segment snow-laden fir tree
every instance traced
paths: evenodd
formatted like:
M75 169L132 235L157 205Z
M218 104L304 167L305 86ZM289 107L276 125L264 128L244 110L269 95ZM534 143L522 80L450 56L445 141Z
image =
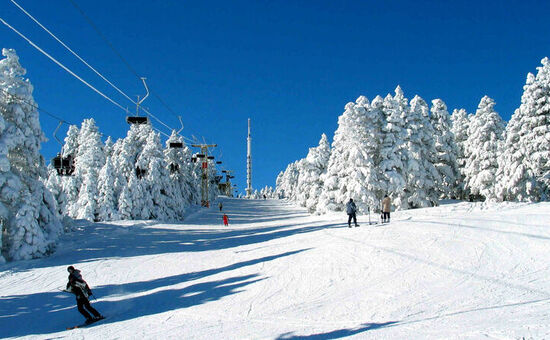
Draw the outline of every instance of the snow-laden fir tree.
M284 171L280 171L276 179L275 194L278 199L280 199L284 198L284 197L280 191L279 189L282 186L284 177Z
M300 165L301 167L299 170L300 174L298 179L297 188L297 202L302 206L307 207L310 212L315 211L319 196L322 191L323 184L321 180L321 176L326 170L330 154L330 145L325 134L322 134L321 138L317 147L310 148L307 156Z
M371 155L367 153L368 148L367 119L367 113L370 108L369 100L365 96L360 96L355 103L348 103L343 114L338 118L338 128L336 129L326 173L323 175L324 187L317 206L317 213L324 213L330 211L342 211L346 203L350 198L354 199L359 213L365 213L376 199L375 193L368 190L367 183L371 183L374 174Z
M299 160L289 164L278 181L278 184L276 190L277 193L280 198L285 198L290 200L294 200L296 196L297 192L296 188L298 183L299 173Z
M76 216L76 212L78 208L77 203L80 189L82 185L82 176L64 176L61 180L65 201L59 201L60 209L64 215L71 216ZM80 132L76 125L70 125L67 134L64 140L64 143L62 155L65 159L69 157L74 160L78 155L79 148L78 143L78 139ZM50 172L50 176L57 176L57 173Z
M500 178L497 193L503 199L510 200L531 201L549 200L550 194L550 61L547 57L541 60L542 66L538 67L536 76L529 73L525 84L520 106L515 112L506 128L505 139L502 155L499 159L499 172Z
M150 212L150 216L141 216L145 219L151 219L170 220L175 218L174 211L167 209L175 205L169 203L173 197L170 197L172 184L167 168L164 165L164 155L159 134L155 132L151 129L148 135L143 149L136 159L136 166L146 173L142 178L144 192L143 198L144 208Z
M5 58L0 61L0 223L2 228L0 261L36 258L49 254L55 247L55 243L62 230L55 202L42 180L46 180L47 172L43 159L39 152L41 142L46 140L40 126L38 112L32 94L33 88L29 81L23 78L26 72L19 63L19 59L14 50L3 49L2 53Z
M146 144L149 134L154 133L150 124L131 125L126 137L116 142L113 148L112 162L116 170L115 179L115 196L118 197L118 208L121 219L148 219L151 214L149 210L151 200L150 195L145 189L145 183L141 179L146 176L146 170L138 166L137 159Z
M452 126L451 130L455 138L455 142L457 146L457 162L460 173L460 177L458 181L458 197L463 199L467 197L469 193L464 190L464 181L465 175L464 175L467 162L469 155L466 150L470 118L465 109L455 109L451 116Z
M457 160L458 149L456 145L454 136L451 130L452 124L449 112L448 113L446 104L440 99L434 99L432 103L430 119L435 132L435 145L437 156L435 166L439 173L441 182L437 184L441 198L449 198L458 197L459 194L458 183L460 176Z
M408 204L410 208L414 208L434 206L438 204L438 196L437 183L440 182L438 172L434 165L435 161L436 153L433 128L429 120L429 108L427 103L419 96L415 96L410 103L411 109L405 120L407 129L407 146L406 150L407 154L406 173L406 191L408 194Z
M525 151L519 143L522 132L526 132L522 128L520 120L520 110L516 109L507 125L503 134L503 139L498 157L497 156L498 168L496 173L495 194L498 201L533 201L533 191L536 185L531 171L528 167L525 161Z
M104 146L101 139L101 134L93 119L85 119L82 123L78 139L79 150L75 159L75 170L73 175L81 184L76 205L71 212L73 217L80 219L86 219L90 221L97 220L99 212L99 201L98 182L99 172L105 164Z
M408 205L407 200L409 195L405 191L406 182L405 177L405 162L407 161L406 144L407 133L405 125L405 118L409 111L408 102L400 86L395 89L395 97L388 94L384 100L383 109L385 119L385 123L382 128L382 144L380 150L380 170L382 174L382 181L385 186L385 191L392 200L392 202L397 209L406 209Z
M537 68L537 73L534 80L530 85L526 86L520 107L521 117L521 125L524 130L520 138L519 144L524 148L526 157L526 163L535 179L536 186L532 195L535 201L550 199L550 58L545 58L541 60L542 65Z
M104 165L99 172L98 183L98 221L111 221L120 219L120 216L118 212L118 208L117 198L114 190L115 170L110 157L107 157Z
M194 204L198 204L200 200L194 175L195 167L191 160L191 153L188 147L183 140L174 130L166 143L166 147L164 151L165 160L165 164L170 174L170 177L174 186L173 191L173 209L175 213L177 219L183 219L186 207ZM182 143L182 148L170 147L170 143Z
M495 104L494 100L485 95L479 103L478 108L475 114L471 119L470 125L468 131L468 136L467 145L469 157L465 171L465 188L473 195L477 198L482 197L493 202L496 198L494 187L498 165L497 157L504 127L502 119L494 109Z

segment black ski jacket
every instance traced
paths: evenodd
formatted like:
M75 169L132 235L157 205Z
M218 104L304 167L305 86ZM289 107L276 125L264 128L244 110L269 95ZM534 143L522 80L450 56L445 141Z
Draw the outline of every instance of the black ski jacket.
M67 290L75 295L78 300L83 298L88 299L88 295L89 296L93 294L90 288L84 280L83 280L79 270L75 270L68 276L68 282L66 288Z

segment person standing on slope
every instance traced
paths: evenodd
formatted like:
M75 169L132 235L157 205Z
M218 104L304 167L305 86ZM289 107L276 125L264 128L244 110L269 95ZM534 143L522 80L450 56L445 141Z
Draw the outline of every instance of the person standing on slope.
M93 322L104 318L98 311L91 306L88 297L93 294L91 290L87 284L82 278L80 271L71 266L70 265L67 269L70 274L69 275L68 282L66 287L66 291L73 293L76 297L77 306L78 310L86 319L86 323L88 324ZM91 316L89 312L93 313L93 317Z
M390 221L391 199L387 196L389 195L385 195L383 200L382 201L382 222L385 223L389 223Z
M224 212L223 219L224 226L228 226L228 217Z
M356 213L357 209L355 203L354 203L352 198L350 198L350 199L346 205L346 212L348 215L348 227L351 228L351 224L352 218L356 228L357 227L358 227L356 216Z
M223 206L224 205L220 202L218 206L219 206L219 210L222 211Z

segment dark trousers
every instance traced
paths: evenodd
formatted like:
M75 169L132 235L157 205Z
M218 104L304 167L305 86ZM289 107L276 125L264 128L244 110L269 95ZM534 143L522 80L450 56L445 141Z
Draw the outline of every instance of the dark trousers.
M351 213L353 214L348 214L348 226L351 226L351 222L353 218L353 221L356 227L358 224L357 225L356 213Z
M89 300L84 297L80 297L82 298L77 298L77 306L78 310L87 320L91 318L90 313L89 315L88 311L92 313L95 317L100 317L101 315L100 313L91 306Z
M383 222L387 222L385 221L389 222L390 220L390 212L383 212Z

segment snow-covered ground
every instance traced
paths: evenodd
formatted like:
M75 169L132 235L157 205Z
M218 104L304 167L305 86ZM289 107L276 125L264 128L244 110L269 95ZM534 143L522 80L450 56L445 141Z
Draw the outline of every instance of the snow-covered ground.
M361 339L542 339L550 337L550 204L495 204L449 203L439 207L393 213L390 225L367 226L368 216L360 216L361 227L348 229L343 214L310 217L305 210L277 200L243 200L223 198L224 208L230 219L230 227L223 227L218 208L206 209L192 215L182 224L167 224L148 221L84 224L75 232L64 236L57 252L49 258L0 265L0 337L114 339L327 339L347 337ZM108 319L87 328L65 331L66 327L82 323L83 319L76 309L74 296L59 291L66 283L68 265L79 268L98 299L91 302Z

